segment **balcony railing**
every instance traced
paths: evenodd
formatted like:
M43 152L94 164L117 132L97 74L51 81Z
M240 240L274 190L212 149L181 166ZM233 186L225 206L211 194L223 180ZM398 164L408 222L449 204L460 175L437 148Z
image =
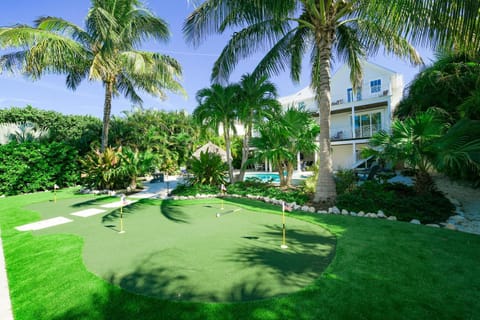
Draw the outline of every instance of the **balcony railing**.
M357 138L370 138L374 134L380 131L385 129L379 124L374 124L370 125L357 126L355 129L355 136L353 136L352 129L351 127L332 127L330 131L331 133L331 141L345 140Z
M364 100L368 99L381 97L386 96L389 94L389 90L386 88L379 92L373 93L368 92L368 93L364 92L363 91L361 95L353 97L353 101L348 101L348 98L338 98L332 97L332 100L331 105L333 106L340 105L345 103Z

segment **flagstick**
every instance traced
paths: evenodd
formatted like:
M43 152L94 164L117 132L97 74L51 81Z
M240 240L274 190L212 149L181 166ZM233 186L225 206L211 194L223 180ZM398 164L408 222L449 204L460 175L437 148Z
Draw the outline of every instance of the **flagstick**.
M224 210L224 193L222 190L222 197L221 206L221 210Z
M123 228L123 208L124 198L122 195L121 199L120 214L120 232L118 233L125 233L124 229Z
M286 249L289 247L286 244L286 228L285 223L286 225L285 216L285 205L283 201L282 204L282 216L283 232L282 243L281 247L282 249Z

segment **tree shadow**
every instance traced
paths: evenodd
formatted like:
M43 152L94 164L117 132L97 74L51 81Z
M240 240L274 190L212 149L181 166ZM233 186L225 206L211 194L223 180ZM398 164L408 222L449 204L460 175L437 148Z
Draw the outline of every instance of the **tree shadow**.
M306 231L298 229L288 229L287 234L287 239L288 249L281 249L280 246L274 248L262 244L256 245L254 241L259 240L277 238L282 231L281 227L278 227L265 225L264 227L270 231L260 232L254 236L242 236L244 238L252 241L250 246L245 246L240 248L229 257L229 261L234 261L242 263L247 267L253 267L261 265L278 274L280 278L288 282L288 278L293 276L294 280L297 276L306 275L319 275L326 269L333 259L335 255L336 239L333 235L327 236L310 233Z
M119 219L122 211L123 216L124 215L131 215L135 213L140 209L150 205L150 204L142 199L136 202L131 203L121 208L117 208L106 214L102 216L102 223L105 223L114 221Z
M101 204L104 204L105 200L112 199L112 196L95 196L95 198L80 202L76 203L75 203L70 207L77 208L89 206L93 206Z
M178 223L188 223L187 216L182 208L183 206L178 205L173 202L168 200L165 200L161 202L160 209L160 213L167 219L173 222Z

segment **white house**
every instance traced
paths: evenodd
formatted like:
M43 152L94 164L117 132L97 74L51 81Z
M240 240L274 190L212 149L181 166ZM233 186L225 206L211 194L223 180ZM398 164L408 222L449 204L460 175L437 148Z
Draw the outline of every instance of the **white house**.
M380 130L389 130L394 109L401 99L403 90L403 79L402 75L374 63L362 61L363 77L361 87L354 90L349 78L350 70L347 64L343 65L331 78L331 126L330 130L331 138L333 164L334 170L354 168L365 162L361 157L360 152L367 144L370 137ZM315 99L315 95L309 86L292 95L280 98L279 100L283 107L305 107L307 111L311 111L314 117L318 117L318 109ZM304 160L316 161L316 155L305 155Z

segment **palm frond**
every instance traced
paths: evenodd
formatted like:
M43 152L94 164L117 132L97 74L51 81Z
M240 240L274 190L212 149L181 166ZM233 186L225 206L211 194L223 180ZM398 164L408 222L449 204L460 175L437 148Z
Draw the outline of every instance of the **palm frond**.
M251 25L237 32L232 36L215 63L212 72L212 81L218 81L227 80L233 69L240 60L245 58L257 51L262 50L269 46L274 44L284 36L290 30L290 25L288 21L280 22L269 20L257 24Z
M73 39L81 43L86 47L87 47L91 44L92 40L89 34L77 25L71 22L65 20L61 18L55 17L45 16L47 17L41 17L35 20L35 25L39 30L43 30L53 32Z

